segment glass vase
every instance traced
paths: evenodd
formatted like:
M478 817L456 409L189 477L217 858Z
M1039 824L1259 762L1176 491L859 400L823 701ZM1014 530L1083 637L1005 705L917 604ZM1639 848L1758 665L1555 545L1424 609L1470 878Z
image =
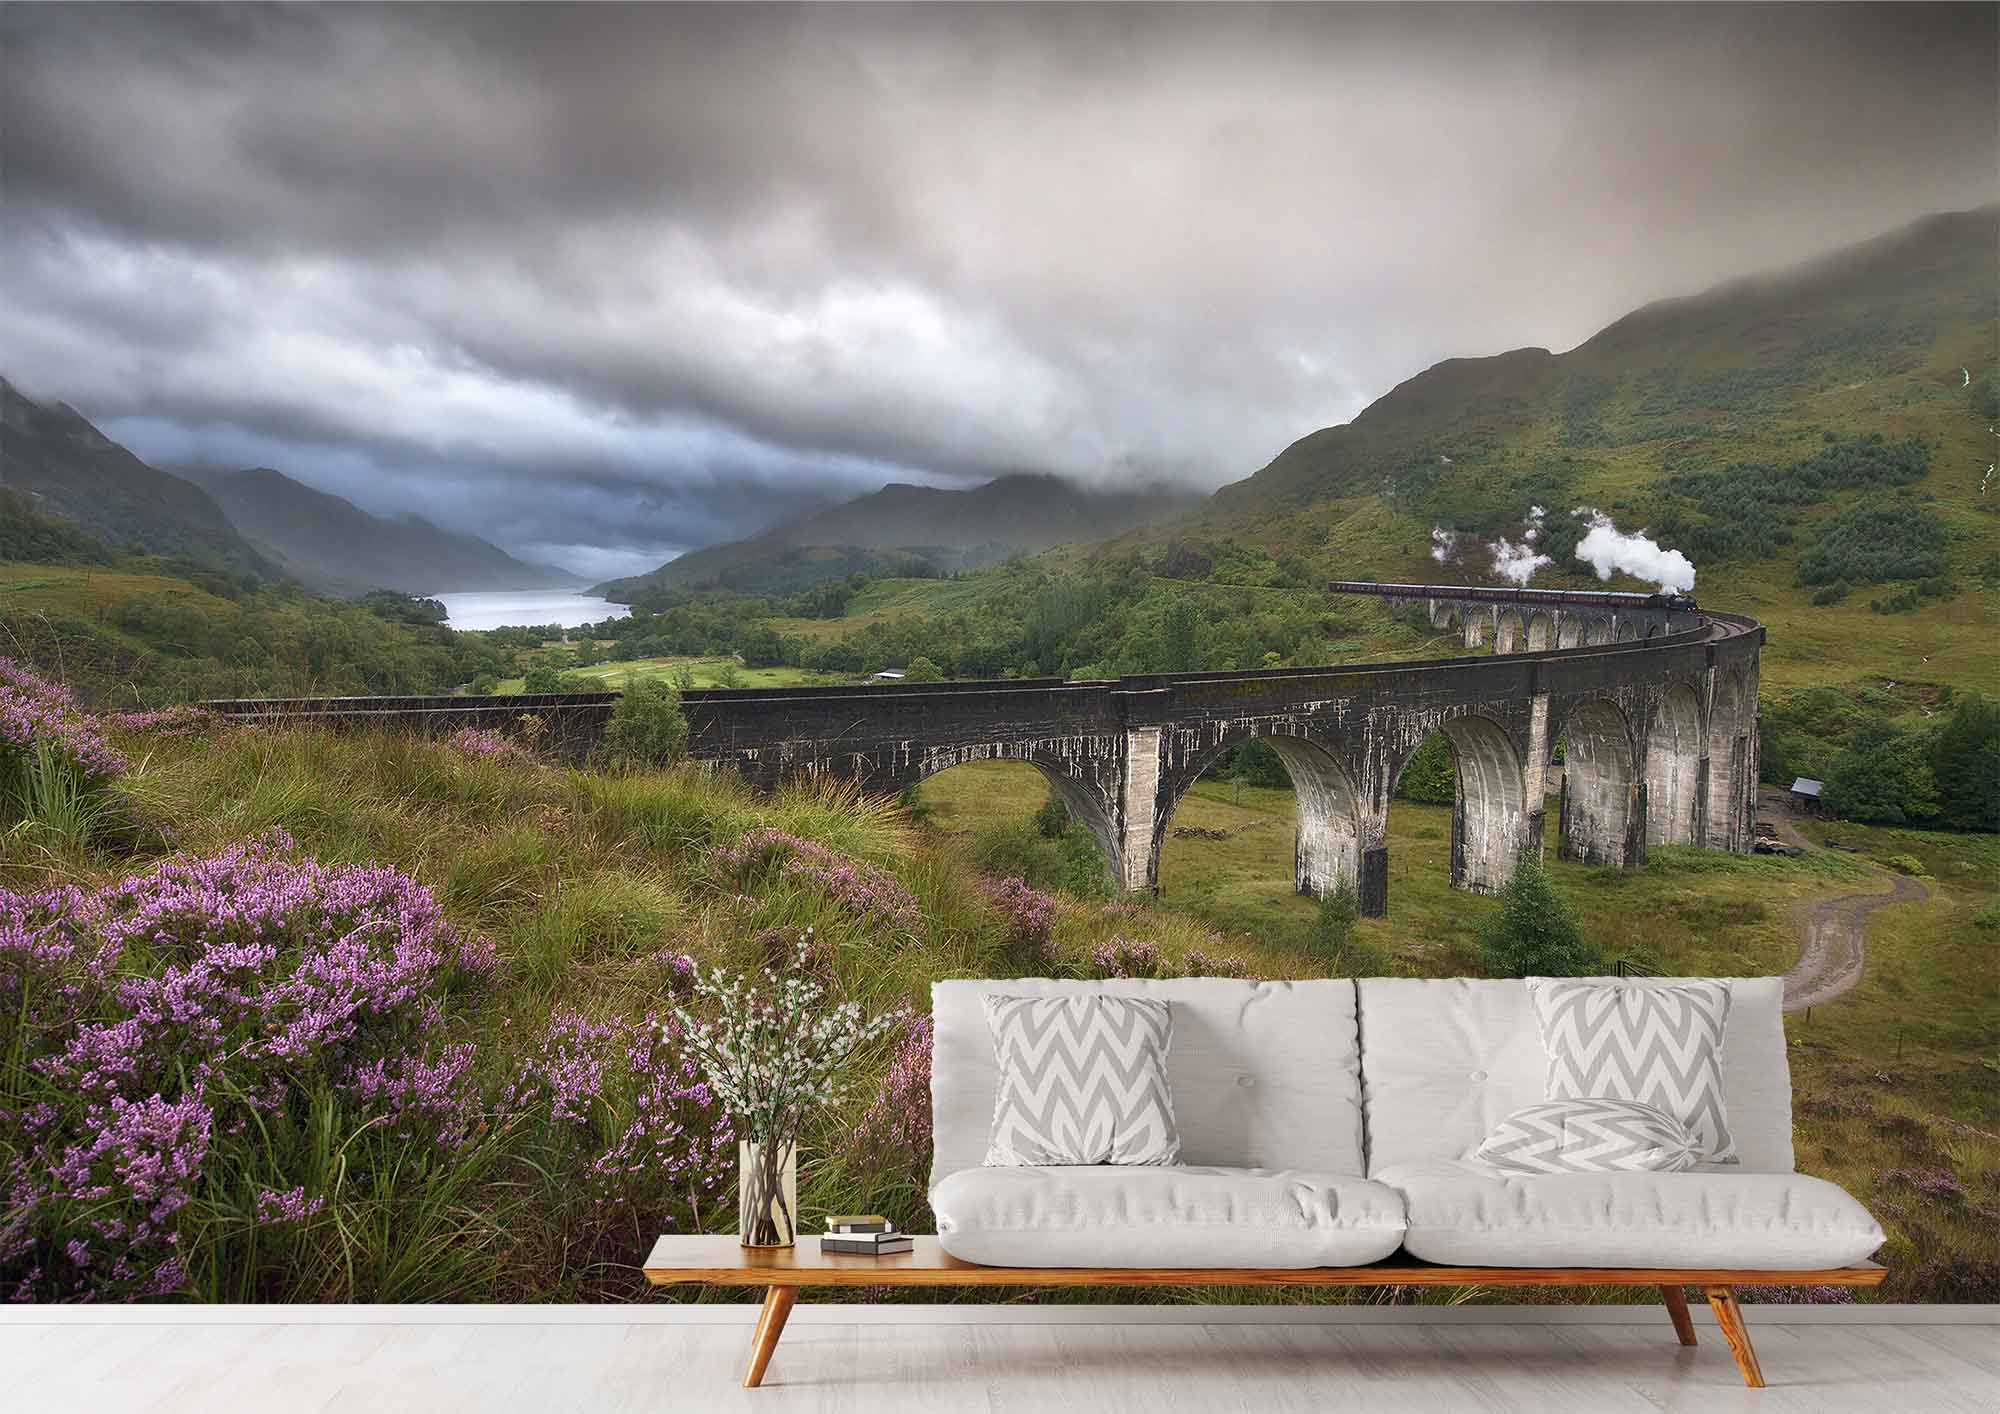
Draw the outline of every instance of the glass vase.
M742 1246L758 1248L789 1248L795 1245L797 1216L796 1188L797 1146L795 1138L771 1142L739 1141L739 1233Z

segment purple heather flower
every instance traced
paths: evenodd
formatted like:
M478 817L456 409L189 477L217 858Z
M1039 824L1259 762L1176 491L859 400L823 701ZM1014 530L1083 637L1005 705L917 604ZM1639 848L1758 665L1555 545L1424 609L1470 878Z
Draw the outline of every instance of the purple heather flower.
M733 846L718 846L709 853L710 866L740 886L749 875L770 876L801 882L821 892L833 903L861 919L914 933L922 927L921 912L913 895L892 875L872 865L846 858L824 845L765 826L745 835Z

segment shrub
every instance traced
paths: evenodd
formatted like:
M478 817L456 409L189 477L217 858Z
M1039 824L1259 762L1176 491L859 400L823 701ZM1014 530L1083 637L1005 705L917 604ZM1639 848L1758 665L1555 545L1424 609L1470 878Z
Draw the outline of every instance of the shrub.
M354 1144L344 1162L365 1170L371 1152L387 1156L389 1185L400 1153L464 1146L482 1117L471 1079L475 1046L451 1040L445 1018L449 1002L481 986L495 966L492 944L452 929L429 891L394 869L331 867L289 859L291 840L278 831L209 858L175 857L154 871L87 893L71 886L28 895L0 891L0 1055L12 1056L5 1219L0 1221L0 1287L16 1299L143 1297L179 1291L188 1275L182 1221L192 1202L251 1185L295 1222L311 1216L325 1172L295 1174L282 1186L246 1182L300 1146L299 1131L316 1125L340 1134L373 1132L376 1149Z
M1946 571L1947 527L1934 514L1909 500L1858 504L1821 522L1814 543L1801 555L1797 573L1800 584L1823 585L1841 581L1868 583L1942 576Z
M1329 964L1335 964L1350 944L1355 926L1360 916L1357 897L1352 882L1343 876L1334 889L1319 900L1313 934L1315 951Z
M1090 830L1072 824L1058 843L1057 883L1066 890L1083 897L1102 897L1110 892L1107 860Z
M1880 862L1900 874L1914 876L1926 875L1927 871L1921 860L1906 853L1883 857Z
M459 754L475 761L526 761L532 759L531 754L497 730L468 727L463 727L446 739L446 745Z
M913 932L921 930L922 916L913 894L894 876L870 864L848 858L819 843L767 827L747 833L734 845L719 846L710 853L710 866L740 890L775 879L800 882L817 891L840 908L865 921Z
M1071 817L1068 807L1057 792L1052 789L1034 817L1034 823L1037 833L1045 839L1056 840L1061 838L1071 826Z
M1002 914L1004 945L1011 965L1029 972L1048 972L1056 959L1053 944L1053 932L1059 916L1059 903L1053 896L1035 889L1019 877L1004 879L989 886L987 892Z
M1491 977L1580 976L1601 972L1606 962L1601 948L1582 937L1573 907L1559 894L1537 860L1524 859L1500 895L1500 908L1487 919L1480 933L1480 963Z
M0 800L10 818L28 818L38 778L58 777L77 793L97 797L126 770L123 756L105 740L94 721L81 711L69 689L5 658L0 658Z
M1098 978L1167 978L1177 975L1154 943L1142 940L1128 940L1120 935L1094 948L1090 961L1090 970Z
M685 746L688 728L676 687L656 679L641 679L629 684L614 706L604 734L603 749L617 763L634 766L659 766L677 760Z

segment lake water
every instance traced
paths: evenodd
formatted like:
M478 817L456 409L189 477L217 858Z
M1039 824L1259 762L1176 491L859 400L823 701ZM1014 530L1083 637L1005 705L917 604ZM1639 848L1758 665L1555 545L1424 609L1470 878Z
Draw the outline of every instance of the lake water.
M602 598L570 591L495 591L447 593L430 596L445 606L449 628L464 630L483 630L506 626L535 626L552 624L569 627L627 616L630 606L612 603Z

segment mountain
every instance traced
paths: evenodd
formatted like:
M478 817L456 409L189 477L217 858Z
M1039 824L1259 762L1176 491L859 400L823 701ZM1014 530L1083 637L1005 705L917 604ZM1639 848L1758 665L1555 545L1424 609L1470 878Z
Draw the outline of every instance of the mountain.
M690 552L645 575L613 581L594 590L620 602L636 602L648 593L687 587L784 593L860 570L878 574L921 574L977 567L1020 553L1112 536L1183 510L1197 498L1184 490L1160 487L1098 492L1050 475L1016 474L961 491L895 483L838 506L805 515L749 539Z
M179 556L217 568L273 579L281 573L271 559L247 542L208 493L193 482L151 466L108 438L67 404L38 404L0 377L0 488L25 498L38 511L61 517L116 548L137 547L154 554Z
M1943 581L1973 591L2000 566L2000 496L1980 484L1993 460L1992 426L2000 411L2000 285L1994 274L2000 206L1940 215L1781 272L1730 281L1698 294L1645 305L1563 354L1535 347L1441 362L1394 388L1346 424L1313 431L1185 515L1085 549L1097 561L1229 543L1304 556L1318 572L1501 583L1496 546L1535 531L1536 548L1555 557L1532 582L1565 588L1598 581L1573 552L1588 523L1575 510L1591 508L1693 560L1701 591L1737 601L1790 607L1818 633L1858 610L1869 621L1867 594L1840 606L1845 590L1938 580L1936 602L1894 610L1917 615L1899 625L1977 620L1975 601L1950 602ZM1840 548L1902 536L1912 553L1870 557Z
M416 515L386 518L370 514L341 497L310 488L274 469L231 470L191 469L186 473L203 484L237 530L280 562L297 580L318 591L350 597L376 586L424 596L437 592L574 587L580 578L556 567L519 560L481 538L447 531Z

